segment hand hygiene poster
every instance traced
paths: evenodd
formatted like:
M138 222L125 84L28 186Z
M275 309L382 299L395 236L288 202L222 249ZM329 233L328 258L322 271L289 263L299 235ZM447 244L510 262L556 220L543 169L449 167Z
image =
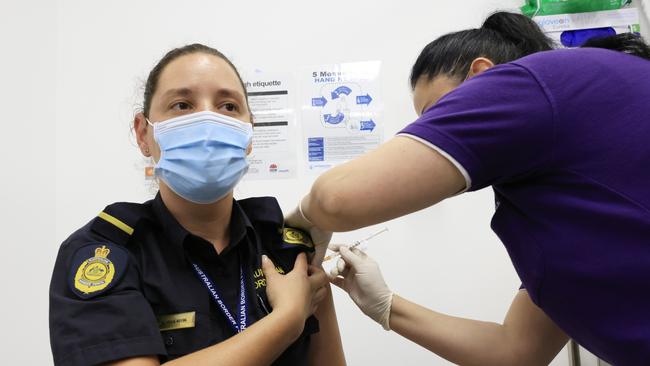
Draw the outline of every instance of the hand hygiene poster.
M293 93L290 74L268 73L257 71L250 74L246 82L250 106L254 121L252 151L248 158L249 170L244 179L282 179L295 177L297 164L296 153L294 112L292 99Z
M382 105L379 78L381 63L377 61L370 61L319 66L304 69L301 76L301 92L302 118L300 122L303 133L308 171L318 173L335 165L357 157L379 146L383 139L383 128L380 114Z

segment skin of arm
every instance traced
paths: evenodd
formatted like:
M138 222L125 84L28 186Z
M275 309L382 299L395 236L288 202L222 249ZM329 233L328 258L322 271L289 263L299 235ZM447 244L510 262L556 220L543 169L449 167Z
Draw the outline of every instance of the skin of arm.
M302 210L307 219L321 229L333 231L348 231L390 220L428 207L463 190L466 185L463 175L452 163L431 147L409 137L398 136L373 151L361 157L331 169L319 177L312 187L311 191L302 201Z
M433 311L394 295L390 318L390 325L392 330L423 347L456 364L469 366L476 365L486 366L495 365L503 366L518 365L548 365L567 342L569 337L539 308L534 304L525 290L520 290L516 295L507 314L503 324L492 323L449 316Z
M328 284L326 288L327 293L325 298L320 304L314 315L319 321L320 332L311 336L309 356L309 365L322 366L328 365L337 366L342 366L346 365L338 324L332 294L331 288Z
M222 342L163 364L170 366L181 366L185 365L200 366L252 366L269 365L300 336L303 331L306 318L315 312L319 303L326 297L327 277L322 270L309 273L305 254L300 254L296 260L293 270L284 276L276 273L274 264L268 259L264 259L262 265L267 282L267 292L273 311L268 315L255 323L244 331ZM146 356L127 359L107 364L111 366L160 366L157 356Z

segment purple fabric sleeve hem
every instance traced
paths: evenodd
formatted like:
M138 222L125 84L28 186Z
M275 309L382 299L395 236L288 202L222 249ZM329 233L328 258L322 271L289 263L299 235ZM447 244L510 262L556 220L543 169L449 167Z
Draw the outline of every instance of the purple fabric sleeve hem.
M437 130L426 125L413 123L405 128L397 134L411 135L428 142L444 152L456 161L456 163L462 167L461 173L467 174L466 179L468 186L465 191L473 191L473 171L480 163L478 159L470 152L464 148L453 139Z

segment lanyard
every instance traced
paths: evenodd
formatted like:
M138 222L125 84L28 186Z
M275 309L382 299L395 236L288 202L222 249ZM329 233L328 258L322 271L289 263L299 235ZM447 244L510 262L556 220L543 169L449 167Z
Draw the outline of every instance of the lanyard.
M240 266L240 297L238 313L238 320L235 319L219 295L213 282L209 277L196 263L192 263L195 272L210 294L235 331L235 333L239 333L243 331L248 327L247 306L248 307L246 293L243 266Z

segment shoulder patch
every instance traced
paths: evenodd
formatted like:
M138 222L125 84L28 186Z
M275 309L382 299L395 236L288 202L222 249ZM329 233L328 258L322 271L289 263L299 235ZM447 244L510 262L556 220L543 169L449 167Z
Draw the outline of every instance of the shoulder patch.
M68 275L70 288L76 295L84 299L88 299L105 292L118 283L127 268L128 260L128 254L126 250L114 244L107 242L97 242L87 244L77 250L74 255Z
M310 235L301 230L292 228L285 227L283 230L283 240L285 246L289 245L290 246L300 245L309 248L313 250L313 245Z

